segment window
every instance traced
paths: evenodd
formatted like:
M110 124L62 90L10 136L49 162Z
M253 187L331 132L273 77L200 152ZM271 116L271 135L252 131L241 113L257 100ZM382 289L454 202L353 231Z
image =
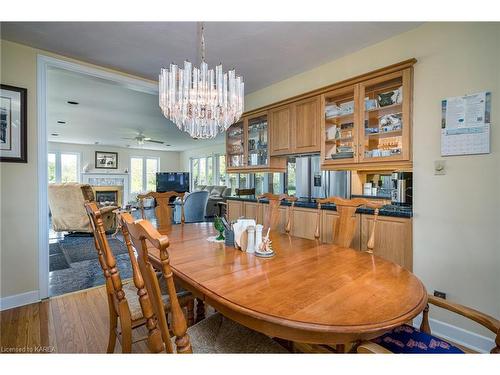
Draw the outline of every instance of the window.
M218 185L226 185L226 177L227 179L226 172L226 156L224 155L219 155L218 160L218 177L219 175L218 181Z
M69 153L53 152L48 154L48 182L53 183L80 182L80 154L76 153Z
M155 191L156 189L156 174L159 170L158 165L159 161L155 158L156 159L147 158L146 161L146 181L147 191Z
M156 191L156 174L159 170L159 158L151 157L131 157L130 162L131 190L132 193L139 193L147 191Z
M190 168L191 190L195 189L198 185L228 185L229 183L226 172L226 160L225 155L220 155L216 154L211 156L198 158L192 158L190 161Z
M56 181L56 154L54 153L49 153L48 156L48 182L51 183L55 183Z

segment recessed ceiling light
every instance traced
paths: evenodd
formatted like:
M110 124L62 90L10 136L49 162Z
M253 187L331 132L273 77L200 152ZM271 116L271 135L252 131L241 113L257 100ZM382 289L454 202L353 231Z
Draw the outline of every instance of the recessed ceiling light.
M57 121L58 124L66 124L66 122L64 121Z
M95 144L96 145L97 145L101 142L97 141L93 143Z
M59 136L59 133L52 133L51 136Z
M80 104L78 102L74 101L67 101L68 104L76 105Z
M165 146L172 146L170 144L166 144Z

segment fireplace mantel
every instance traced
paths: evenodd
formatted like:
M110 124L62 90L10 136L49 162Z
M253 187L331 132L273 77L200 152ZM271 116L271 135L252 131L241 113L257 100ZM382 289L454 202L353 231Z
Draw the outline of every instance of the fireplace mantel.
M85 172L81 174L81 179L82 183L89 184L93 186L122 186L123 188L122 200L121 204L124 206L126 205L129 199L129 174L125 173L109 172L110 173L102 172Z

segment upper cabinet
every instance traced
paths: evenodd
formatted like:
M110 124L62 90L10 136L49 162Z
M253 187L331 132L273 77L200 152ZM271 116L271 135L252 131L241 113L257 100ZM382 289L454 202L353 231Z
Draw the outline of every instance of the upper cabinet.
M320 118L321 114L320 105L320 95L295 102L295 120L292 127L292 153L305 153L320 152Z
M227 133L227 150L228 170L233 171L286 171L286 156L296 154L321 153L321 169L384 170L411 169L412 100L413 70L414 58L406 61L356 77L250 112L239 122L230 127Z
M322 97L323 114L321 130L322 143L321 151L322 169L378 169L411 168L411 120L412 92L411 88L412 74L411 67L403 70L381 75L375 78L327 92Z
M410 136L411 132L410 115L410 104L411 100L410 81L411 74L409 70L389 74L364 82L360 84L360 97L364 102L364 106L360 112L363 125L360 129L359 156L361 162L380 162L394 160L410 160Z
M269 111L270 129L270 155L273 156L290 154L290 150L292 149L292 136L293 114L293 105L287 105L276 108Z
M285 158L270 158L270 138L268 122L268 113L265 111L250 116L244 117L238 122L234 124L227 130L226 135L227 169L230 172L255 172L259 171L266 172L284 172L286 168L286 162Z
M240 121L234 124L227 130L226 135L226 153L227 167L228 169L235 168L240 168L244 167L245 163L245 133L244 121L242 118Z
M358 162L358 136L357 136L359 125L358 111L359 103L359 85L352 85L323 94L321 102L323 110L322 127L321 136L322 136L321 159L323 165L350 164Z
M271 156L288 155L302 153L320 152L321 105L320 96L315 96L286 105L269 110L270 117L271 145Z

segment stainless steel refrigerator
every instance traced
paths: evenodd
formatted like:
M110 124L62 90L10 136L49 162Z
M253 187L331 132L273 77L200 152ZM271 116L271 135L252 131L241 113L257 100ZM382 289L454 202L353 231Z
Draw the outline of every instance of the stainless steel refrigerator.
M295 184L296 190L296 195L298 198L307 199L324 198L332 196L336 196L344 198L350 198L351 182L351 176L350 171L320 171L320 156L315 154L313 155L302 155L289 158L288 162L289 174L291 167L295 169L294 173L296 178Z

